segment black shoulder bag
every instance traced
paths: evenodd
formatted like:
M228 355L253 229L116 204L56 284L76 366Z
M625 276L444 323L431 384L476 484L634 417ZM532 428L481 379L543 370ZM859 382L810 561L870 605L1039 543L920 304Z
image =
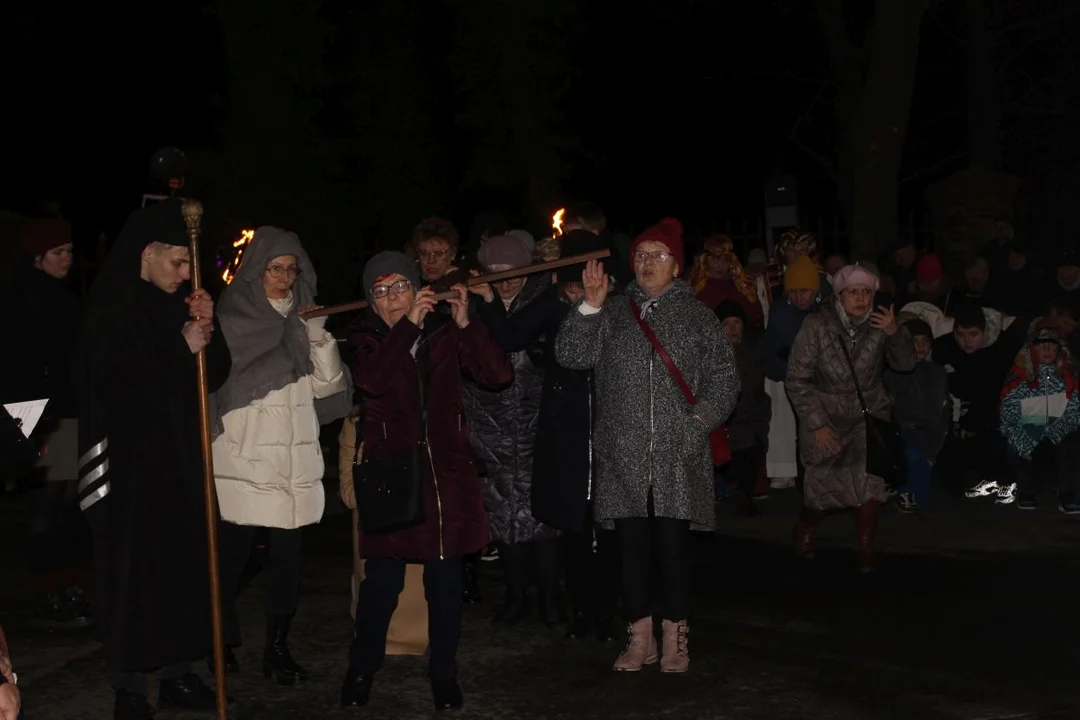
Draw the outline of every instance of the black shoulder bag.
M352 468L357 510L361 529L366 534L387 534L424 522L423 493L423 466L429 462L427 438L428 421L426 404L425 377L430 360L425 341L416 349L420 360L418 370L421 419L421 432L419 441L409 449L380 459L359 462L361 442L357 442Z
M864 419L866 438L866 465L865 470L868 474L881 477L889 488L898 488L904 486L907 480L906 451L902 437L895 423L875 417L869 411L859 385L853 361L844 343L844 339L840 338L841 349L849 367Z

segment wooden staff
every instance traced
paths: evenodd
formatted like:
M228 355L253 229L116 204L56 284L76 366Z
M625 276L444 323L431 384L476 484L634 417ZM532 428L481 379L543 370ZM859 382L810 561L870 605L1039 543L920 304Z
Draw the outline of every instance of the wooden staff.
M611 254L609 250L599 250L568 257L562 258L556 260L469 278L465 284L469 286L475 286L552 270L568 266L606 258ZM303 319L325 316L362 309L368 307L368 301L362 300L327 307L304 314ZM434 295L435 300L444 300L455 296L455 292L447 291Z
M216 489L213 466L206 350L202 348L197 354L197 378L198 404L202 453L208 550L213 652L217 714L218 720L227 720L227 702L224 660L223 629L218 563L217 538L218 514L216 504ZM190 242L191 282L193 291L201 289L198 239L203 208L201 202L195 199L184 199L182 210Z

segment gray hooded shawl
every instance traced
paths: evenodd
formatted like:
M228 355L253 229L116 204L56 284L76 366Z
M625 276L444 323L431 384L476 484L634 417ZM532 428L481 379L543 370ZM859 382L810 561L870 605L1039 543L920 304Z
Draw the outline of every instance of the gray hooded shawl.
M234 280L223 293L215 310L233 359L230 377L214 396L213 433L215 438L223 432L222 417L230 411L247 405L312 373L313 367L305 322L299 317L298 309L314 304L317 286L315 271L296 234L277 228L265 226L258 229L244 251L243 260ZM271 259L284 255L294 255L301 273L292 288L294 302L286 318L272 307L264 289L263 276ZM348 415L352 406L352 381L346 371L346 390L326 398L314 402L320 424L327 424Z

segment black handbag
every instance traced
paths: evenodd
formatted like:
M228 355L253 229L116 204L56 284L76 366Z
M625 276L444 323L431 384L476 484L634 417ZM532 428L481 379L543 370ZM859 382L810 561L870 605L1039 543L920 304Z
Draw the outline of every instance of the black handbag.
M864 419L866 436L866 474L881 477L890 489L902 488L907 482L907 466L905 444L896 423L878 418L869 413L864 397L859 386L853 361L842 339L840 339L841 348L849 367Z
M424 373L418 372L421 416L421 439L408 450L374 460L359 462L361 442L357 441L352 468L357 510L361 530L368 535L387 534L419 524L424 521L423 491L423 464L431 462L427 440L427 415ZM417 349L422 367L426 370L429 361L426 345L422 342Z

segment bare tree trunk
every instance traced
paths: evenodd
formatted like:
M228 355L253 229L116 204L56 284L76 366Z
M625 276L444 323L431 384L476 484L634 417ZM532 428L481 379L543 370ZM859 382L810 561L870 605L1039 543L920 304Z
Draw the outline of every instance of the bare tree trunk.
M849 124L842 168L850 182L849 230L852 257L874 260L879 252L895 240L899 226L898 202L900 169L909 118L918 54L921 21L929 0L878 0L869 47L870 51L862 93Z
M993 41L988 23L986 0L966 0L968 40L967 45L967 106L971 164L1000 169L1002 163L1001 126L1003 113L1002 90L992 57Z

